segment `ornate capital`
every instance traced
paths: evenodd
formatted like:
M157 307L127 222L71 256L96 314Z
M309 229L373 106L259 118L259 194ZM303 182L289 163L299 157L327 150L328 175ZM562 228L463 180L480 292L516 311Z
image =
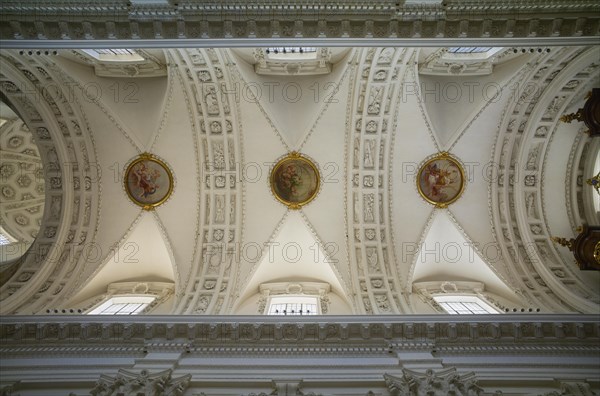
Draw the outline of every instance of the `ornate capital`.
M121 369L115 377L104 375L101 376L96 385L90 392L94 396L107 396L115 394L126 396L135 396L142 394L149 396L179 396L183 394L189 385L191 378L190 374L176 378L172 378L172 370L166 370L158 373L152 374L143 369L140 373L135 373Z
M403 369L402 377L396 377L388 374L384 374L384 378L389 390L394 394L406 396L416 396L420 395L439 396L453 395L458 396L469 396L480 395L483 389L477 385L475 374L471 372L463 375L458 374L456 368L448 368L436 372L429 368L425 373L421 373L407 369Z

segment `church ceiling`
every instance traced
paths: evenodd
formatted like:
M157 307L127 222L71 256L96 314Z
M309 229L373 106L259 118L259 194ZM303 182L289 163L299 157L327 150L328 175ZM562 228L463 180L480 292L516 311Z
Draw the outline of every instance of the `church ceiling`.
M551 236L572 236L583 222L595 221L584 186L577 181L599 149L583 132L582 124L561 124L559 117L582 106L586 94L598 79L598 47L553 47L548 51L518 53L507 47L484 59L448 57L448 49L366 48L316 48L285 56L267 49L169 49L138 52L143 59L115 63L74 50L61 50L55 55L28 55L12 49L0 52L2 94L32 132L44 166L47 189L40 233L18 271L0 290L2 313L42 312L50 307L83 308L115 282L173 282L174 290L161 310L179 314L258 314L269 283L328 283L328 297L320 300L333 314L429 313L439 308L431 296L461 289L476 294L500 310L540 310L544 312L598 312L598 273L580 272L569 251L552 243ZM295 152L306 162L288 163L271 178L276 162ZM132 166L147 153L164 165ZM313 163L321 177L310 179L311 167Z

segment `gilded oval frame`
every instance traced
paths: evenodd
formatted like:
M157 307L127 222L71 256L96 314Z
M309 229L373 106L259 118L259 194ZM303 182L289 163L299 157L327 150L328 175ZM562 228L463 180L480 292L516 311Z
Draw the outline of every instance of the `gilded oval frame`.
M317 196L321 186L320 173L318 168L312 160L296 152L292 152L282 158L275 164L270 173L269 182L272 194L277 200L291 209L297 210L309 203ZM284 166L299 166L302 172L311 172L309 189L303 193L301 198L297 200L291 199L290 195L294 194L293 189L296 186L285 186L291 189L284 194L281 177ZM292 180L288 180L285 182L292 182Z
M173 174L170 168L164 161L152 154L146 153L142 153L131 161L124 172L123 183L126 192L130 200L135 204L141 207L145 210L152 210L161 205L169 199L172 194L174 187L174 181ZM165 174L168 184L165 193L160 195L158 199L154 200L150 199L142 199L139 193L132 191L132 184L130 179L135 167L143 163L148 163L153 165L152 170L159 173L155 179ZM155 186L149 186L148 192L141 184L138 180L138 187L144 191L144 198L155 193L157 189L164 186L163 184L156 185L156 180L149 180ZM147 179L145 184L149 184ZM152 191L152 187L155 189Z
M424 200L438 208L445 208L459 199L462 195L464 191L466 183L464 169L459 160L447 152L441 152L427 160L421 166L417 174L416 181L417 188L419 193ZM436 166L443 163L447 163L440 172L452 172L447 169L452 168L456 173L460 180L458 184L453 180L446 184L442 182L438 183L433 187L425 186L424 179L427 171L435 181L450 175L431 175L432 166ZM447 199L435 199L435 195L439 195L442 197L447 193L440 190L452 190L453 194Z

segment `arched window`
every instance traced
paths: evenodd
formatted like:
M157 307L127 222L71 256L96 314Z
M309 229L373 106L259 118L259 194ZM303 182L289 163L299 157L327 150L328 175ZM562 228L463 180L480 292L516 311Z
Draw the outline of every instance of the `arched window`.
M455 315L460 314L498 314L506 310L507 301L495 294L485 291L485 286L482 282L462 281L432 281L428 282L417 282L413 283L413 289L418 296L435 310L441 313L446 313Z
M72 308L90 315L133 315L152 312L157 307L164 303L174 293L174 284L163 282L116 282L108 285L106 293L89 298L79 303L74 304Z
M261 296L259 300L259 313L270 315L319 315L328 313L329 305L329 294L331 290L331 286L327 283L317 282L278 282L274 283L262 283L259 288Z

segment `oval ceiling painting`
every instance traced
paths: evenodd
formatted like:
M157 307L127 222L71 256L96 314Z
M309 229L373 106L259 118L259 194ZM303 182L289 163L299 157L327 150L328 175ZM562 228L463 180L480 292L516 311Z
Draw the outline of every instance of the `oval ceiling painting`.
M442 152L425 162L421 167L418 173L417 182L417 187L420 194L425 200L439 208L444 208L458 199L461 195L465 187L464 173L463 169L458 160L451 156L446 152Z
M271 189L274 195L278 200L292 209L299 209L314 199L318 192L320 185L320 177L318 169L312 161L296 152L292 152L282 159L273 167L270 177L270 183Z
M151 154L144 153L132 161L126 169L124 181L126 191L130 199L136 204L146 210L150 210L160 205L166 201L172 193L173 187L173 177L169 168L166 163Z

